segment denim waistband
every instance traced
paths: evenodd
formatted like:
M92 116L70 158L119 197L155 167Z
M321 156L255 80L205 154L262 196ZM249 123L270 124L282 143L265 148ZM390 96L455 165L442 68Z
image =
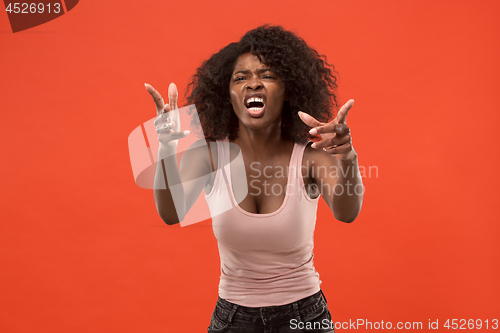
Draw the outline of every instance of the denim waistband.
M257 316L268 317L272 317L279 314L285 316L289 314L295 314L301 317L306 315L311 312L315 311L321 307L326 307L326 297L321 289L317 293L294 302L288 304L276 306L256 307L248 307L235 304L219 297L217 305L221 310L227 311L229 321L231 321L236 312L238 312L238 316L248 317L248 318Z

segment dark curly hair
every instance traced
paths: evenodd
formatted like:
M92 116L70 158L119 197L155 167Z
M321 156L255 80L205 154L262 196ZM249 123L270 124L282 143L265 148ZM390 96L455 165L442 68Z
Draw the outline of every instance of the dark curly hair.
M337 81L336 72L333 66L327 63L325 56L319 55L317 51L309 47L303 39L279 26L264 25L250 31L245 34L238 43L231 43L213 55L200 66L188 86L186 97L188 104L195 104L206 139L222 140L227 137L232 141L237 138L238 128L238 119L233 110L229 93L229 86L235 63L239 56L246 53L252 53L282 78L289 100L283 103L281 137L301 143L305 143L310 138L309 129L298 117L298 111L306 112L322 122L330 121L339 104L336 95Z

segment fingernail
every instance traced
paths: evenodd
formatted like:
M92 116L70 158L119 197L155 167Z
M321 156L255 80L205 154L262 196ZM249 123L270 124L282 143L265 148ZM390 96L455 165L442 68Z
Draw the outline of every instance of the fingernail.
M313 135L317 134L317 130L314 128L312 129L308 132L312 135Z
M186 135L189 135L191 133L189 132L191 131L187 130L183 132L185 136Z
M177 97L178 95L177 91L177 87L176 87L175 83L171 82L173 83L170 83L168 90L168 96L170 96Z
M316 148L316 143L314 143L310 146L313 148Z

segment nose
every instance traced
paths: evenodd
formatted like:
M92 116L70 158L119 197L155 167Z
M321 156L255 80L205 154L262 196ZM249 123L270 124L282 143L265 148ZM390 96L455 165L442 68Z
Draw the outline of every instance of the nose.
M259 76L253 75L248 79L246 88L252 90L257 90L262 88L263 86Z

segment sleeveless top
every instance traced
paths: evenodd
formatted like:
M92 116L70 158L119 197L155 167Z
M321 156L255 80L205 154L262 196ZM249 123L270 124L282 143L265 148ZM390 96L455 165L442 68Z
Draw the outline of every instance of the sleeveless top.
M233 192L231 173L229 140L217 141L218 164L212 189L205 196L212 218L213 231L218 243L221 266L221 273L219 287L219 296L228 301L242 306L259 307L288 304L312 295L320 290L321 281L313 263L313 241L319 197L311 200L305 189L301 170L304 151L306 146L295 143L289 165L287 189L284 200L280 208L274 212L266 214L256 214L245 211L238 205Z

